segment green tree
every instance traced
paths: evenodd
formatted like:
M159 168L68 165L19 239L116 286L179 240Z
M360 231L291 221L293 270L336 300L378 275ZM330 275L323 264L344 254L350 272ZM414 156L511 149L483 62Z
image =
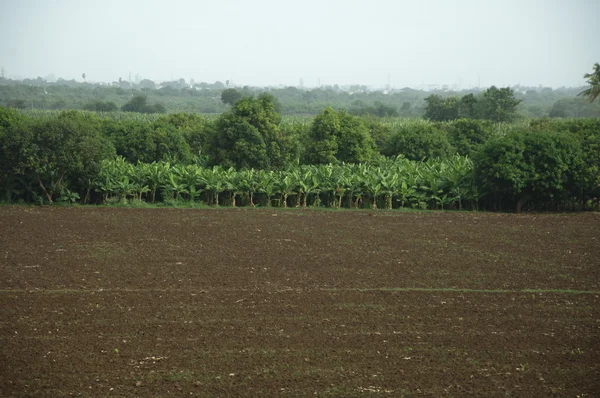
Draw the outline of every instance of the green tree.
M223 91L222 90L221 97L221 101L225 104L233 106L236 102L240 100L243 96L239 91L233 88L231 88Z
M338 113L330 107L327 107L319 114L314 118L308 136L308 141L305 155L307 163L314 164L323 164L334 163L337 161L336 156L338 149L337 135L341 129L341 124Z
M236 102L230 110L222 114L216 122L214 135L210 146L210 150L213 164L220 165L227 168L233 167L237 169L248 168L267 169L284 167L285 154L280 141L283 135L280 125L281 119L275 108L275 104L270 95L262 95L257 98L247 97Z
M433 121L448 121L457 119L459 117L460 99L454 96L443 98L435 93L425 98L426 105L424 118Z
M488 140L493 136L492 122L472 119L459 119L445 124L440 127L446 131L450 144L455 148L457 153L462 156L471 156Z
M478 112L479 118L496 122L509 122L515 119L517 115L517 107L521 102L521 100L517 100L514 96L513 90L508 87L499 89L493 86L485 90L478 102Z
M213 125L202 116L197 114L180 112L162 116L155 122L155 125L170 125L182 134L187 144L192 155L196 157L196 161L200 161L204 165L209 148L211 137L213 133Z
M30 175L49 203L53 203L57 195L61 194L66 188L72 188L78 183L85 187L89 185L84 180L94 179L99 172L102 159L114 155L114 148L100 133L98 129L100 125L99 120L92 115L86 115L76 111L71 111L60 114L57 118L40 120L32 124L16 149L20 152L20 163L18 169L21 173Z
M309 139L306 151L306 160L312 164L321 164L334 163L338 161L351 163L362 162L372 158L375 153L375 144L368 126L361 118L354 116L343 110L337 112L329 106L318 115L314 119L309 132Z
M152 90L156 89L156 85L154 81L148 79L144 79L140 81L139 86L139 87L143 89Z
M0 107L0 189L2 189L2 199L11 201L14 196L18 196L19 192L19 176L23 171L23 165L24 159L28 154L26 149L30 149L29 140L30 135L28 131L26 123L29 122L17 111L10 109Z
M165 113L166 109L163 104L156 103L152 105L147 103L147 97L144 95L135 95L134 97L121 107L121 110L127 112L150 113Z
M516 210L520 211L523 205L529 200L535 200L547 203L552 198L569 197L574 181L574 175L576 170L580 169L581 155L581 146L577 138L570 134L543 131L531 132L516 131L506 135L489 140L475 158L475 169L479 183L483 186L493 195L513 201L516 205Z
M578 94L586 97L589 102L593 102L600 94L600 63L595 63L593 67L593 71L591 74L587 72L584 76L585 79L588 79L587 82L590 86L589 88Z
M386 156L391 156L404 155L407 159L414 160L419 160L433 158L445 158L454 153L454 149L449 142L446 133L436 128L431 124L425 121L418 124L414 123L396 126L392 131L389 139L382 154Z
M478 118L477 111L477 100L472 93L464 96L460 99L459 110L459 117L461 118L474 119Z

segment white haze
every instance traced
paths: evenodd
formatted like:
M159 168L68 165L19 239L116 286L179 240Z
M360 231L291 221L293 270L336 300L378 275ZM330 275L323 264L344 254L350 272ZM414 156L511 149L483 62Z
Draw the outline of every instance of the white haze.
M181 78L209 82L230 80L237 85L299 85L302 78L305 86L360 84L381 88L389 82L394 87L440 84L457 85L462 88L477 85L580 86L585 84L583 74L592 70L593 63L600 62L600 1L594 0L401 0L307 0L303 1L261 0L166 1L148 0L0 0L0 63L7 77L34 78L48 75L81 81L84 72L88 81L113 81L138 77L161 81Z

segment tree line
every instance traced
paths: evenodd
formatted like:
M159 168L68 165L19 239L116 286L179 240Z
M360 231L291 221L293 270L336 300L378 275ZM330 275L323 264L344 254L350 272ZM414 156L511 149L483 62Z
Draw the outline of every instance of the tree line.
M427 91L408 88L385 90L375 90L359 85L341 87L333 85L314 88L284 87L271 88L249 87L233 87L223 82L207 83L197 83L181 79L159 84L146 79L136 84L121 80L111 85L60 80L52 84L40 78L17 81L0 78L0 106L18 109L43 109L54 110L85 109L95 111L111 111L120 109L135 97L145 97L150 106L161 105L153 111L160 112L163 106L167 113L223 113L231 105L230 96L257 96L267 91L280 102L279 112L284 115L317 115L325 106L331 106L335 109L345 109L351 114L384 117L402 117L421 118L425 114L426 98L432 94L443 99L449 97L480 96L486 89L475 88L461 91L442 88ZM572 88L526 87L516 86L512 88L516 99L521 101L516 109L518 117L600 117L600 103L588 103L577 95L582 88Z
M450 161L457 156L473 161L466 178L475 184L479 197L476 205L484 209L530 208L535 209L572 209L597 208L600 195L600 119L553 119L545 118L509 123L495 123L490 120L460 118L456 120L436 122L420 119L384 119L354 115L343 109L326 108L313 118L297 122L282 122L276 99L268 94L239 98L226 112L212 119L190 113L166 114L150 121L143 119L116 120L99 116L92 112L68 111L47 117L31 117L12 109L0 108L0 194L4 201L50 203L71 198L83 203L99 203L103 201L99 181L105 162L119 158L130 165L167 163L182 166L193 165L203 169L260 170L279 173L306 166L382 164L383 159L404 159L411 162ZM158 189L158 197L164 200L166 191ZM399 179L396 187L400 193L403 181ZM435 187L429 187L431 195L436 196Z

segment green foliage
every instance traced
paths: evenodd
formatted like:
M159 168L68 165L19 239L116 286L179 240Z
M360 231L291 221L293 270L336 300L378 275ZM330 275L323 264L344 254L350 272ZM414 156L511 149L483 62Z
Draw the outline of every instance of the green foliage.
M486 142L493 136L493 125L488 121L484 121L469 119L460 119L440 125L440 128L446 132L449 142L459 155L466 156L471 156Z
M117 105L111 101L106 101L97 100L86 103L83 107L84 110L92 111L97 112L113 112L118 110Z
M143 95L135 95L133 98L121 107L121 110L125 112L150 113L166 113L166 108L162 104L158 103L151 105L147 103L147 96Z
M56 196L60 196L67 185L85 190L86 180L94 179L99 169L99 164L104 157L114 155L114 148L99 132L100 120L90 115L74 111L63 113L54 119L38 120L29 123L17 125L6 138L6 145L14 153L11 155L12 165L2 165L7 168L10 174L19 176L13 183L13 193L24 190L32 195L37 195L36 190L40 189L43 199L52 204Z
M396 156L400 154L411 160L417 160L433 158L445 158L456 152L450 143L447 136L444 131L438 129L433 125L427 122L417 123L397 126L392 131L386 146L382 154L386 156Z
M581 118L596 118L600 117L600 102L591 102L583 98L566 98L557 101L553 104L548 114L548 116L555 118L570 118L574 117Z
M267 95L262 95L257 98L247 97L236 102L231 109L220 116L215 125L215 133L210 148L213 164L218 164L228 168L233 167L237 169L248 168L258 168L262 169L279 168L284 167L285 155L281 141L283 136L280 126L281 118L275 108L275 103L272 97Z
M43 203L58 200L84 203L104 201L203 201L213 204L307 206L366 207L471 208L505 209L528 197L530 209L571 209L598 208L600 196L600 119L565 119L547 118L495 124L489 121L462 119L440 123L411 119L360 118L328 107L317 117L279 117L273 97L264 95L258 98L245 98L220 117L189 114L154 115L122 112L96 113L83 111L59 112L29 110L22 112L0 108L0 191L3 199ZM477 159L479 180L475 183L473 174L460 171L468 167L470 157ZM319 166L301 165L301 161L315 161ZM395 159L379 158L375 144L380 152ZM203 171L210 164L215 166L210 175ZM114 160L115 153L124 157Z
M132 121L114 121L108 120L104 121L103 129L106 135L111 139L115 146L117 154L132 162L142 161L143 162L150 162L170 159L185 163L190 161L193 156L186 138L184 131L171 124L168 119L157 119L157 121L150 123L140 123Z
M539 201L548 201L557 198L564 198L569 196L574 182L574 172L581 168L581 146L577 138L569 134L545 131L512 133L502 137L497 137L486 142L481 151L475 158L475 168L478 180L491 194L513 200L528 198Z
M600 119L553 119L545 118L530 121L530 130L535 131L552 131L561 132L575 137L579 140L581 147L581 154L583 161L580 168L576 170L577 179L578 194L584 198L596 198L600 197Z
M323 206L331 207L398 208L406 207L419 208L451 208L476 207L479 196L472 177L473 164L469 159L458 156L446 161L413 162L401 157L394 159L381 159L371 164L349 164L306 166L297 166L279 171L225 169L221 167L205 168L195 165L174 165L164 162L130 164L122 158L103 161L101 174L96 187L105 203L119 203L148 201L154 203L159 196L164 203L195 203L200 201L213 206L228 205L296 207Z
M517 114L517 107L521 102L521 100L516 99L512 90L508 87L499 89L493 86L483 92L481 96L476 97L471 93L460 98L455 96L443 98L439 95L435 94L429 96L425 99L426 105L424 118L433 121L437 121L441 122L455 120L459 118L468 118L488 120L495 122L508 122L515 119Z
M377 152L382 153L385 147L392 130L392 126L388 123L384 123L379 120L375 119L377 118L368 117L363 118L369 130L370 135L375 145Z
M453 96L443 99L440 95L434 94L425 98L426 105L424 118L433 121L439 121L441 122L458 119L459 115L459 109L460 99Z
M479 108L479 118L486 120L490 120L497 123L500 122L509 122L515 119L517 114L517 107L521 102L521 100L516 99L512 90L508 87L499 89L494 86L492 86L483 93L481 98L478 101L477 107Z
M363 120L342 110L336 111L328 107L314 118L308 135L309 139L305 156L308 163L317 164L334 163L338 161L351 163L362 162L373 158L375 151L375 145L368 127Z
M588 79L587 82L590 86L589 88L578 94L581 96L585 96L589 102L593 102L600 94L600 63L595 63L593 67L593 71L591 74L587 73L584 76L585 79Z
M225 104L232 106L243 97L243 96L244 95L237 90L232 88L224 90L221 94L221 101Z
M355 115L360 116L364 116L368 115L380 117L395 117L400 116L396 107L392 105L386 104L381 101L376 100L371 107L363 102L364 101L356 100L349 109L349 113ZM411 103L407 102L409 110L410 108L410 104Z
M221 101L221 94L226 86L221 82L188 84L182 79L157 84L149 80L143 80L138 84L123 81L107 84L80 83L62 80L55 82L48 82L41 79L26 79L20 81L5 79L0 82L0 105L25 109L44 109L48 110L81 109L91 102L98 101L116 104L120 109L132 96L143 95L148 97L148 103L159 102L166 106L168 112L205 113L221 113L229 107ZM458 118L481 118L477 114L477 109L471 109L462 101L470 96L476 99L480 97L478 89L458 92L448 91L440 91L428 92L406 88L387 91L372 91L364 86L339 87L329 86L309 90L295 87L275 88L268 89L253 87L235 88L244 96L255 96L267 91L282 103L280 108L276 107L278 113L290 115L316 115L328 106L338 109L347 109L353 114L387 117L398 115L406 117L422 117L425 111L425 98L431 94L461 97ZM576 88L561 88L557 89L533 87L518 87L517 98L524 100L519 110L523 116L536 117L548 115L554 103L560 100L573 99L580 90ZM585 101L581 97L581 101L574 102L569 105L572 116L585 116Z
M22 157L26 153L22 149L28 146L27 138L28 138L26 122L25 118L17 111L0 107L0 189L2 189L0 199L10 201L13 195L19 194L16 185L18 178L17 174L21 172L23 161Z
M175 113L163 116L156 120L155 125L170 125L182 133L192 155L202 159L204 163L207 161L209 147L214 131L214 125L204 117L196 114L182 113Z

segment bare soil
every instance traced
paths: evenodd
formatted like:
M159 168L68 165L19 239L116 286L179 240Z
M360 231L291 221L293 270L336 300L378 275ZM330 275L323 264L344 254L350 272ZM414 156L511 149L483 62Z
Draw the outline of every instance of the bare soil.
M310 396L444 396L593 397L600 393L600 214L484 214L480 213L328 211L230 209L226 210L2 207L0 211L0 396L9 396Z

